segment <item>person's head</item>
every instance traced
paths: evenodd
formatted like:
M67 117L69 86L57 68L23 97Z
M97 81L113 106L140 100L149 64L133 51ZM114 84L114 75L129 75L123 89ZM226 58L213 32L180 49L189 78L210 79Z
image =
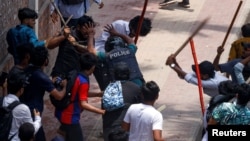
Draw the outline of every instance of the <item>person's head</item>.
M92 18L92 17L85 15L83 15L83 16L79 18L77 24L77 28L76 26L77 31L79 31L83 37L83 38L87 38L88 36L87 32L84 30L84 26L87 24L94 24L95 26L95 23L93 19Z
M109 133L108 137L109 141L128 141L128 135L125 130L120 127L121 128L115 128Z
M228 95L232 97L236 97L235 96L237 92L238 87L240 87L240 84L239 86L236 82L235 84L232 80L228 80L220 82L218 86L218 90L221 95Z
M98 59L94 54L90 53L87 52L87 53L82 54L80 57L80 65L81 71L85 72L87 75L91 75L93 72L97 63L98 63Z
M250 23L246 23L248 24L244 24L241 28L242 36L245 37L250 37Z
M246 57L250 56L250 42L242 42L242 44L241 44L243 48L243 51L242 58L246 58Z
M114 49L114 48L125 47L125 43L123 39L117 36L110 36L105 43L105 51L108 52Z
M18 10L18 17L21 23L24 24L28 25L29 27L33 28L35 24L35 20L38 18L38 14L35 12L36 11L29 8L25 8L27 7L23 8L22 8Z
M227 102L232 99L229 95L225 95L219 94L220 95L216 95L211 98L209 102L209 108L208 109L212 110L213 109L218 105L224 102Z
M245 83L241 84L237 91L237 95L236 93L237 99L237 104L241 105L242 106L246 106L248 102L250 99L250 85Z
M226 95L218 94L220 95L216 95L212 97L209 101L209 107L207 109L206 116L206 120L209 121L210 117L211 119L213 109L221 104L221 103L230 101L232 98L230 95Z
M152 27L151 26L152 24L150 19L148 18L143 18L143 19L140 32L139 35L141 36L145 36L150 32ZM140 21L140 16L138 16L140 15L136 16L129 21L130 34L128 35L131 37L135 37L139 21Z
M202 80L206 80L214 77L215 75L215 71L214 67L212 63L208 61L204 61L199 64L200 75ZM196 68L195 65L192 65L192 69L195 73L196 72Z
M47 66L49 62L49 58L48 60L49 54L47 48L43 47L35 47L37 48L33 48L32 51L31 57L30 61L32 65L33 63L33 65L38 67Z
M26 82L25 79L25 74L19 71L18 72L14 72L14 71L13 69L12 73L10 73L7 77L7 89L8 93L13 94L17 94L21 95L23 93Z
M149 101L153 102L158 98L160 89L158 85L155 83L157 82L151 81L147 82L141 87L141 90L144 101Z
M128 66L126 62L120 62L116 64L115 65L114 70L114 74L115 80L129 80L130 75L130 71Z
M20 141L33 141L35 132L35 128L34 128L33 124L32 124L28 122L25 123L24 123L19 127L19 131L18 135L20 139Z
M32 53L32 48L33 50L34 46L32 43L26 43L19 45L16 50L17 50L18 58L20 61L20 63L24 63L29 64L30 60L30 57Z

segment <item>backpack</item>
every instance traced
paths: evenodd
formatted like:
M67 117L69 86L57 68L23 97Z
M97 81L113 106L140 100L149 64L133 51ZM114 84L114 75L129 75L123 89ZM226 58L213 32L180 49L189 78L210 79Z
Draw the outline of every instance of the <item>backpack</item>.
M12 110L17 106L22 103L18 102L20 101L15 101L11 103L11 104L6 107L3 107L3 101L4 97L1 97L0 100L0 105L1 103L0 108L0 139L3 141L9 141L16 135L14 134L9 140L8 138L10 131L12 123L13 116L12 114Z
M62 99L61 100L57 100L52 96L50 94L50 99L51 103L55 106L56 109L61 110L62 110L68 107L68 106L71 102L71 91L75 81L78 75L78 71L77 70L73 70L69 72L67 78L66 93Z
M104 109L108 111L112 111L123 107L125 106L123 97L122 90L121 82L119 81L114 81L116 82L111 82L106 88L103 95L102 100L102 105Z
M67 5L73 5L78 4L86 1L84 0L62 0L63 3Z

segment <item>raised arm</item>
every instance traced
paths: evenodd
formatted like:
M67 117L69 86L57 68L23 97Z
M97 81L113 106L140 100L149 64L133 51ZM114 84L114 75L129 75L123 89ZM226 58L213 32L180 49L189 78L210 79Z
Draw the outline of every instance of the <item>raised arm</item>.
M221 46L220 45L217 49L217 54L215 58L214 59L213 64L216 71L220 71L219 64L220 57L224 50L225 49Z
M135 44L133 39L130 37L124 34L118 33L114 28L112 24L110 25L106 25L104 31L108 32L110 35L111 36L118 36L122 38L127 44Z
M187 73L181 69L181 68L177 62L175 58L174 54L171 54L167 59L166 61L166 65L169 65L177 74L181 79L185 79L184 78Z
M85 24L84 27L83 26L85 32L87 32L88 36L87 50L92 53L96 55L97 53L94 47L94 43L95 29L95 25L92 23L87 23L89 24Z
M63 34L60 34L56 36L54 36L46 40L45 46L49 49L53 49L57 47L58 47L61 42L69 37L70 33L70 29L69 27L65 27L63 31Z

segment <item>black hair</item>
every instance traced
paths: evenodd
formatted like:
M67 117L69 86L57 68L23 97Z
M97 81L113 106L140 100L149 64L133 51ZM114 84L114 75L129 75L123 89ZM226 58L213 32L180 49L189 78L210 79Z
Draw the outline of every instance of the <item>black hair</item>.
M35 129L33 125L34 124L32 124L28 122L25 123L24 123L19 127L19 131L18 135L21 141L29 141L33 138L34 138Z
M210 78L214 78L215 74L215 69L213 65L210 61L204 60L206 61L203 61L199 64L200 74L204 74L203 75L207 74L209 77ZM193 65L191 66L193 71L196 72L196 67L197 66Z
M237 104L241 105L242 106L246 106L248 102L250 99L250 94L249 96L250 92L250 85L245 83L241 84L237 91L238 94L237 99Z
M152 24L150 19L148 18L144 18L142 23L140 32L140 36L145 36L150 32L152 27L151 26ZM138 16L140 15L136 16L132 19L131 19L129 23L129 27L131 28L136 32L138 25L138 24L140 20L140 16Z
M209 107L207 109L206 120L208 121L211 117L213 115L211 115L214 108L220 104L224 102L227 102L231 100L233 98L229 95L224 95L218 94L220 95L216 95L211 98L209 102Z
M24 73L17 70L17 72L13 72L15 70L13 69L12 69L12 73L9 73L8 77L7 75L7 89L8 93L15 94L22 88L25 86L25 75Z
M85 15L84 15L78 19L77 25L79 26L83 26L88 23L95 24L94 19L93 21L92 17Z
M128 135L125 130L120 127L119 128L117 127L113 129L112 130L109 134L108 137L109 141L128 141Z
M17 46L17 52L19 60L22 61L24 58L25 60L25 58L27 54L31 55L32 53L31 54L33 47L34 49L34 45L31 43L22 43L24 44L19 44L21 45Z
M35 12L36 11L29 8L25 8L27 7L20 9L18 11L18 17L21 22L25 19L37 19L38 18L38 14Z
M129 80L130 75L130 71L128 66L126 62L118 62L120 63L116 63L114 69L114 75L116 80Z
M115 48L121 47L125 47L125 43L123 39L117 36L110 36L105 43L105 51L108 52L114 49Z
M223 95L231 95L229 96L234 97L236 95L237 91L240 86L240 84L239 86L236 82L235 84L232 80L225 80L227 81L223 81L219 83L218 88L219 93Z
M157 86L156 82L152 81L148 81L150 82L145 83L142 87L141 89L143 97L144 97L144 100L149 101L153 101L157 99L159 94L160 89L158 85Z
M32 51L30 62L35 66L42 67L40 66L44 65L45 62L48 61L48 56L49 56L47 48L43 47L35 47L37 48L33 48Z
M248 24L244 24L241 28L242 36L245 37L250 37L250 23L246 23Z
M98 58L92 53L87 53L89 52L82 54L80 57L80 64L81 70L89 70L98 63Z

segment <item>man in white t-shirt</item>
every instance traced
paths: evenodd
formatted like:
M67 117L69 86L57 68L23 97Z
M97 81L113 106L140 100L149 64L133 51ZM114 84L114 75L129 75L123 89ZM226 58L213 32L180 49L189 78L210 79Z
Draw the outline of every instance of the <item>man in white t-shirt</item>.
M124 118L122 125L123 129L125 129L128 133L129 131L129 141L163 141L162 136L162 129L163 119L162 114L153 107L154 103L158 99L160 90L157 84L153 81L149 81L144 85L142 87L143 103L137 104L132 104L129 108Z
M130 36L132 38L134 38L136 34L136 32L140 18L140 16L136 16L129 21L130 22L122 20L117 20L111 23L113 27L118 33ZM104 31L103 31L100 36L95 39L95 48L97 51L101 51L105 52L104 48L105 44L105 43L110 35L108 32ZM148 18L144 18L142 24L141 29L139 35L140 36L145 36L149 33L150 33L152 27L151 26L151 20Z

